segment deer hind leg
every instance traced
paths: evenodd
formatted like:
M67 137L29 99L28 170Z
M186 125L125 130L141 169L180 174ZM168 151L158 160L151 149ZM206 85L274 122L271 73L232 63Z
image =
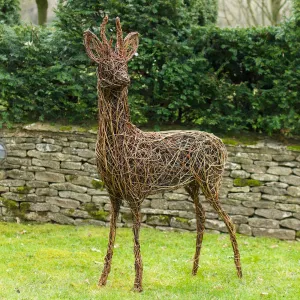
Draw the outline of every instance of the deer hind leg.
M205 229L205 213L204 209L199 201L199 193L200 187L198 183L194 182L189 185L185 187L186 190L194 201L196 217L196 226L197 230L196 243L196 249L194 257L193 264L192 275L196 275L198 270L200 253L202 245L203 237Z
M133 291L140 292L142 291L142 285L143 267L141 255L139 237L141 221L140 208L138 207L133 207L135 208L131 208L133 221L133 225L134 245L135 265L135 278Z
M242 272L240 258L240 254L238 248L238 244L236 238L235 226L234 225L231 219L227 213L223 210L219 202L219 198L218 194L219 188L219 184L214 184L214 183L213 179L211 183L206 180L207 181L200 181L199 183L201 186L204 194L206 198L219 215L223 220L228 230L234 254L234 260L237 272L238 277L242 279ZM213 176L212 179L214 178Z
M111 208L110 227L109 240L108 244L107 253L104 260L104 267L100 278L98 284L100 286L105 286L107 281L107 279L111 269L111 265L114 247L115 238L116 234L116 224L119 213L121 202L121 200L117 198L110 197L111 199Z

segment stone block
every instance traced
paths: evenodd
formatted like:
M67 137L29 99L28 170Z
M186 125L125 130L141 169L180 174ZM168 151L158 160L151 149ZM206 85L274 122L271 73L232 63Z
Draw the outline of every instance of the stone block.
M167 200L163 199L152 199L151 202L151 208L166 209L168 209L168 204Z
M255 164L251 165L244 165L243 163L242 168L242 169L249 173L264 174L266 171L266 167L254 165Z
M7 179L3 179L5 180L0 180L0 186L5 186L9 187L14 186L24 186L25 184L25 180L19 180Z
M287 189L287 194L292 196L295 197L300 197L300 187L298 187L292 186Z
M284 166L292 168L299 168L300 166L300 164L298 162L294 161L292 162L280 162L279 164L280 166Z
M43 160L65 161L71 161L78 162L82 161L82 158L78 157L78 156L61 153L60 152L54 153L46 153L35 150L30 150L27 152L27 156L37 158ZM25 155L26 157L26 152Z
M4 170L0 170L0 181L6 179L7 175L6 177L6 172Z
M266 194L262 194L262 199L269 200L269 201L282 202L286 202L288 197L289 196L281 195L274 195Z
M229 190L229 192L234 193L246 193L250 192L250 188L249 186L237 187L233 186L235 187L231 187Z
M275 208L275 202L267 201L263 201L259 200L261 201L243 201L242 205L246 207L259 208Z
M65 162L61 162L61 168L64 169L79 170L81 170L82 165L81 162L71 162L67 161Z
M272 161L272 155L270 154L253 153L249 153L248 156L250 159L258 161L268 161L266 162Z
M95 156L95 151L94 151L87 149L77 149L77 152L78 156L89 159L90 158L94 158Z
M49 219L55 222L55 223L64 224L74 224L74 219L71 218L64 215L60 213L48 213L48 215Z
M300 168L298 169L299 168L295 169L297 168L293 169L293 173L298 176L300 176Z
M35 175L35 179L40 181L53 182L65 182L65 176L62 174L51 172L37 172Z
M67 175L66 177L67 181L72 183L76 185L84 186L90 188L94 188L93 183L93 182L95 179L91 177L78 175Z
M283 211L276 209L272 209L272 208L270 209L256 209L255 213L257 216L261 216L266 218L269 219L278 219L280 220L292 216L292 214L291 212Z
M59 169L60 167L60 163L58 161L48 160L42 160L34 158L32 160L32 164L36 166L45 167L47 167L53 169Z
M230 162L241 164L249 165L253 164L253 160L249 159L250 158L238 157L229 157L228 160Z
M250 173L247 172L243 170L233 170L232 172L231 170L230 177L235 178L241 178L243 179L248 178L250 177Z
M16 170L11 170L6 172L7 177L15 179L24 180L33 180L34 178L34 174L30 172L22 171L15 169Z
M275 167L270 167L267 171L267 173L275 175L290 175L292 173L292 169L290 168L277 166Z
M84 163L82 167L85 172L88 172L93 174L97 174L98 172L96 165L93 165L88 163Z
M261 198L261 193L255 193L252 192L248 193L229 193L228 196L229 199L232 199L244 201L259 201Z
M195 218L195 212L179 211L179 215L178 216L182 218L191 219ZM218 216L214 217L217 218L218 218ZM206 217L208 218L207 214Z
M22 170L24 170L32 172L41 172L46 170L46 169L45 167L31 166L26 167L22 166L21 169Z
M277 203L275 206L275 208L286 211L291 212L300 212L300 206L296 204L287 204Z
M188 198L188 195L183 194L171 193L165 193L164 196L165 199L170 200L176 200L180 201L189 199Z
M39 198L36 194L24 194L8 192L6 193L1 194L1 198L2 196L4 199L17 201L20 202L36 202L40 199Z
M79 201L67 199L63 199L58 197L46 197L46 202L57 206L63 208L67 208L74 209L79 207L80 203Z
M33 143L17 143L13 144L7 144L6 146L10 153L10 150L30 150L35 149L35 144Z
M209 219L205 221L205 228L210 229L217 230L223 232L228 232L228 230L224 222L219 220L214 220L216 219L210 220Z
M84 142L74 141L70 143L70 147L73 148L85 149L88 148L88 143Z
M228 177L224 177L222 181L222 186L228 188L232 187L233 185L233 179Z
M279 177L278 175L264 174L252 174L251 177L252 178L256 180L263 181L278 181Z
M29 210L34 211L46 212L51 211L51 204L49 203L30 203Z
M91 202L92 198L93 197L87 194L79 193L71 191L59 191L59 196L63 198L69 198L77 200L84 203Z
M276 238L284 240L294 240L295 238L295 232L294 230L278 229L257 228L253 228L252 231L254 236L262 236Z
M298 219L289 218L289 219L282 220L280 223L281 226L286 228L293 229L299 231L300 229L300 220Z
M77 155L77 151L78 149L70 147L64 147L62 151L63 154L66 154L75 155L73 156Z
M28 187L37 188L45 188L49 186L49 183L47 182L42 181L38 181L34 180L35 181L27 181L26 184Z
M289 162L294 160L295 158L295 156L293 155L286 154L282 154L280 155L273 155L273 160L277 161L278 162Z
M276 188L286 189L288 186L288 184L280 182L267 182L266 181L265 186L275 187Z
M171 225L170 224L170 217L165 215L150 215L152 216L147 216L147 220L146 223L150 225L167 226Z
M292 175L288 176L280 176L280 181L288 184L296 186L300 186L300 177L295 175Z
M237 232L244 235L251 236L252 234L252 229L249 225L245 224L240 224L237 231L239 231Z
M258 166L264 167L268 167L277 166L280 164L278 162L270 161L254 161L254 164Z
M241 165L236 163L228 162L227 162L225 166L225 170L239 170L241 169Z
M189 230L196 230L196 223L191 220L183 218L177 217L172 217L170 221L170 226L176 228L184 229Z
M300 213L293 213L293 217L299 219L300 219Z
M39 223L45 223L50 221L50 220L47 213L46 215L43 214L39 214L39 212L29 212L24 215L25 220L29 221L33 221Z
M87 189L87 194L92 195L92 196L95 195L108 196L108 193L106 189L100 190L102 189Z
M41 152L57 152L61 151L62 147L57 145L44 143L40 143L42 144L36 144L36 149Z
M7 187L1 186L1 183L0 186L0 193L4 192L8 192L9 191L9 187Z
M221 198L220 201L222 205L225 204L231 205L234 206L239 206L241 205L241 201L233 199L225 198Z
M8 154L9 156L16 157L21 157L25 158L27 156L26 151L27 150L10 150ZM29 150L32 151L34 150Z
M174 193L188 195L189 196L188 192L184 189L186 188L179 188L173 191ZM201 190L200 193L201 195Z
M225 211L231 215L239 215L250 216L254 214L254 210L255 209L246 207L238 206L224 205L226 204L222 205L222 206Z
M239 224L248 223L249 218L245 216L239 215L235 215L231 217L232 220L234 224Z
M168 204L169 209L173 210L177 210L192 211L194 210L194 206L191 202L185 201L169 201Z
M249 218L249 222L248 222L251 227L266 228L279 228L279 221L277 220L261 218Z
M142 214L146 214L146 215L150 214L159 215L166 215L177 216L179 215L179 211L177 210L166 210L160 209L146 208L142 208L141 211ZM120 210L121 212L125 210L125 212L127 212L131 210L128 208L124 208L124 207Z
M146 199L142 202L141 207L144 208L149 208L151 205L151 201L147 199Z
M102 204L106 203L104 204L110 203L110 198L107 196L92 196L92 202L96 204Z
M37 194L35 195L42 196L56 196L58 195L58 191L54 189L48 188L37 188L35 192Z
M7 156L6 161L8 164L24 166L30 166L31 164L31 159L25 158L12 157L8 157Z
M286 189L278 188L274 187L262 186L260 187L256 187L252 188L252 192L261 192L265 194L267 194L279 196L285 195L287 193Z
M74 218L82 218L84 219L91 218L91 217L87 211L82 210L66 209L61 209L60 212L64 215Z

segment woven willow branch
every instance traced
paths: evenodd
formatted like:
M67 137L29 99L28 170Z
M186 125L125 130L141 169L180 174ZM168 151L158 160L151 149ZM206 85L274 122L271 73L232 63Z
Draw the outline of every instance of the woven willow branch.
M238 276L242 277L240 259L235 236L234 226L228 215L221 208L218 199L218 194L227 157L227 151L221 140L212 134L196 131L143 132L133 125L130 121L127 93L130 82L127 67L127 63L137 51L138 45L138 33L129 33L123 41L121 25L118 17L116 21L117 40L114 49L112 39L108 40L105 33L105 27L108 21L107 15L103 20L100 30L101 41L91 31L84 31L84 42L88 56L97 63L99 122L98 138L96 146L97 165L100 177L105 183L111 199L111 222L108 249L102 274L98 285L105 285L110 270L116 227L116 222L122 200L126 200L133 214L134 249L136 264L136 275L134 289L138 291L142 291L142 264L139 241L140 217L141 202L149 195L162 191L178 189L180 187L185 187L195 203L197 227L196 251L194 261L193 274L197 273L201 245L204 231L205 213L199 201L199 190L201 189L207 199L226 223L232 243Z

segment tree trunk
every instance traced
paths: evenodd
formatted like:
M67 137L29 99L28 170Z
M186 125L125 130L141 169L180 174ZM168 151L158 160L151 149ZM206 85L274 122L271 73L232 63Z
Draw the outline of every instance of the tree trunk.
M38 10L38 24L40 25L44 25L47 21L47 14L48 4L48 0L36 0L36 2Z
M271 0L271 11L272 19L271 21L272 25L275 25L279 23L280 19L280 13L282 1L280 0Z

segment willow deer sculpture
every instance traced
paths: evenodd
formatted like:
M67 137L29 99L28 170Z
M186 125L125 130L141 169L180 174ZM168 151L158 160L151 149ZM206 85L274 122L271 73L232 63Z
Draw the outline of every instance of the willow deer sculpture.
M119 18L116 19L116 44L114 49L112 45L112 39L108 40L105 33L105 28L108 21L107 15L103 20L100 29L101 40L89 30L84 32L84 42L87 54L91 60L97 64L99 121L98 137L96 147L96 157L99 174L105 184L111 200L111 211L109 241L102 274L99 280L99 286L105 285L110 271L116 233L116 223L122 201L126 201L131 209L133 217L134 250L135 260L135 272L134 291L142 291L142 275L143 269L140 249L139 236L141 221L140 213L143 200L149 195L160 191L173 190L183 186L194 201L196 216L197 235L196 240L196 249L193 264L192 274L196 276L204 230L205 212L199 200L199 193L201 188L206 198L226 224L230 237L234 253L234 259L238 276L242 277L239 252L235 234L235 228L230 218L220 205L218 195L227 154L226 149L221 140L212 134L198 131L178 131L158 133L144 132L135 127L130 121L127 93L130 82L127 66L127 62L134 56L138 47L138 32L129 33L123 40L121 26Z

